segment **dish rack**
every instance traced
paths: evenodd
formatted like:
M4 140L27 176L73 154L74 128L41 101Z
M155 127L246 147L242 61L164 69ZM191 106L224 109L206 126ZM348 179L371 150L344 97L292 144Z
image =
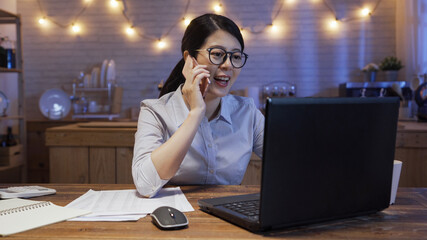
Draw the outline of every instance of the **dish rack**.
M77 87L76 84L73 84L73 95L71 98L73 108L73 112L72 119L105 119L112 120L119 117L121 109L122 88L112 83L108 83L106 88L101 88L100 87L94 88L85 88Z

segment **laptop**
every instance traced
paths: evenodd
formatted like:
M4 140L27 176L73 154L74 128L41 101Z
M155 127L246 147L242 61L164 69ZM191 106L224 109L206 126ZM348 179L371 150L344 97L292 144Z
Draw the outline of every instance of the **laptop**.
M383 210L389 206L391 189L394 154L399 104L399 99L393 97L381 98L267 98L266 109L261 184L259 193L198 200L199 209L254 232L289 227L370 214Z

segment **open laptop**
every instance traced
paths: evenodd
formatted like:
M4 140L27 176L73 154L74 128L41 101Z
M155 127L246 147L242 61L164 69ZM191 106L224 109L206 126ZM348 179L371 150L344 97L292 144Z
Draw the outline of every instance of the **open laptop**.
M389 207L399 103L399 98L272 98L267 100L266 110L262 170L261 193L199 200L198 204L202 210L252 231L259 231L307 224L373 213Z

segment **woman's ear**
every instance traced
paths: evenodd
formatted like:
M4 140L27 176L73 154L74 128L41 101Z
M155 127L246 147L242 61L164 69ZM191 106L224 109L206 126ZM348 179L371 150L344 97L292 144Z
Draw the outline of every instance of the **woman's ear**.
M189 54L189 51L187 50L185 50L183 54L183 56L184 62L186 60Z

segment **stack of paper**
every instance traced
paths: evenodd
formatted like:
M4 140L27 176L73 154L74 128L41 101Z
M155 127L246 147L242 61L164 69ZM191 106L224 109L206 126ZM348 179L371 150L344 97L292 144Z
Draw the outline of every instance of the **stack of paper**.
M135 189L127 190L119 190L97 191L90 190L86 193L69 204L65 207L89 210L93 213L91 214L72 219L70 221L136 221L140 218L143 217L152 212L157 208L163 206L170 206L184 212L195 211L179 187L174 188L165 188L160 190L156 197L152 198L142 198Z

